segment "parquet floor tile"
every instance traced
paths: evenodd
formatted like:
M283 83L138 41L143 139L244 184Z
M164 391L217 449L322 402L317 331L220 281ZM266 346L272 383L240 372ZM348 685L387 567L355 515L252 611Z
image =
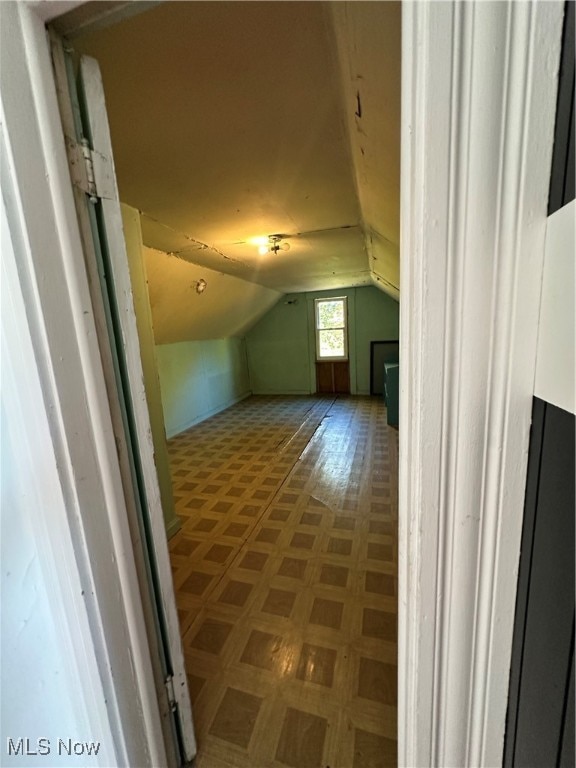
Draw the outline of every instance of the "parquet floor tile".
M182 528L169 544L199 751L197 768L380 768L396 765L397 645L397 432L387 426L385 407L378 397L251 397L169 441L174 494Z

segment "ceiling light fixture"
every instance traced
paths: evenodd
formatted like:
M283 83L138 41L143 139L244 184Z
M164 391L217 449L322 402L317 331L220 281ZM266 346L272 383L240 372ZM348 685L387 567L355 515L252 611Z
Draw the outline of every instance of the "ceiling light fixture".
M207 282L203 279L199 279L201 280L194 282L196 292L197 294L201 294L205 291L207 287Z
M285 236L278 234L268 235L268 243L267 252L273 253L277 254L279 250L288 251L290 248L290 244L287 242L281 242Z

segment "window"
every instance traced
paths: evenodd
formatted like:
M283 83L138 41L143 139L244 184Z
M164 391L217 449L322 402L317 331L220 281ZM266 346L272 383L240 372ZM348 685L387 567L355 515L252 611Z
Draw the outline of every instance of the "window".
M316 327L317 360L344 360L348 358L347 341L347 305L345 296L336 298L322 299L315 299Z

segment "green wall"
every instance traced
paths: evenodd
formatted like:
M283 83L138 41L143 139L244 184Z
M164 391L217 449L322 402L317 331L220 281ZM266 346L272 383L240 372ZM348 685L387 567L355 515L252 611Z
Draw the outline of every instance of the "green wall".
M369 287L356 289L356 309L355 338L356 360L357 394L370 394L370 342L378 340L397 340L399 336L399 303L376 287Z
M308 394L310 390L308 323L306 293L282 298L246 335L246 345L251 389L255 394Z
M250 393L250 388L244 340L236 338L214 340L182 342L155 346L167 437L171 437L240 400Z
M348 300L348 324L351 392L355 394L370 394L370 342L374 340L398 339L399 321L399 304L374 286L288 295L284 296L246 335L246 347L251 389L256 394L308 394L315 391L315 353L314 298L346 296Z

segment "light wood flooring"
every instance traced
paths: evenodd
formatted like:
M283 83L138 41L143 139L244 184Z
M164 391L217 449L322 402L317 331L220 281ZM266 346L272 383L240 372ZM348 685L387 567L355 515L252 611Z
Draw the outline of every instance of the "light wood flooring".
M387 426L385 408L380 397L251 397L169 441L175 501L184 526L169 544L199 750L197 768L379 768L396 765L397 639L397 432Z

